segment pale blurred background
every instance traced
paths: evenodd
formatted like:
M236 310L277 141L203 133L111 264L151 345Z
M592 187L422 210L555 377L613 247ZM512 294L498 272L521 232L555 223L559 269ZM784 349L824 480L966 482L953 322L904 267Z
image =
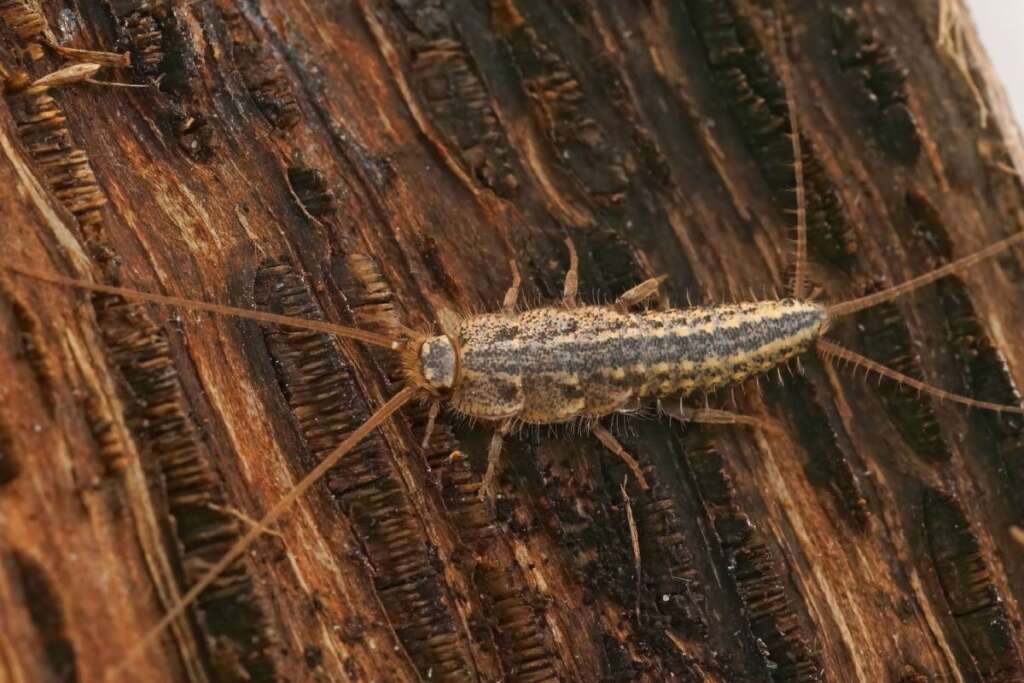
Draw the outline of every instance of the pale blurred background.
M1019 122L1024 111L1024 48L1024 0L966 0L985 47L1005 87L1016 117Z

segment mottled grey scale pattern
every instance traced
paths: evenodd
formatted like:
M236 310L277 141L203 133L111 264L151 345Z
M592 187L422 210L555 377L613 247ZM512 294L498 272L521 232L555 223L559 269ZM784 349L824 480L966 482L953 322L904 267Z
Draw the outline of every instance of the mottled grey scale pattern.
M621 312L611 307L539 308L516 314L477 315L464 321L459 329L460 381L452 396L454 408L471 415L494 419L512 416L532 423L559 422L578 417L604 415L632 404L637 398L715 389L771 368L806 350L826 329L829 319L823 306L808 302L785 300L667 311ZM493 383L503 384L502 392Z
M584 415L605 415L620 410L635 407L637 395L635 385L631 385L628 377L616 378L611 376L606 372L598 370L583 375L582 383L586 388L586 405Z
M587 405L587 394L577 376L557 373L523 373L523 406L517 417L529 423L561 422L570 420L585 412Z

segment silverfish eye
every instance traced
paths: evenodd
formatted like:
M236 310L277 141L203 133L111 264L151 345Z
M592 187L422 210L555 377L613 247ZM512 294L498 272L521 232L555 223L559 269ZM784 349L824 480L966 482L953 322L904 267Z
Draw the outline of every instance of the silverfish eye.
M423 343L420 349L420 363L422 375L431 387L438 389L450 389L454 386L456 371L456 352L450 338L444 335L429 338Z

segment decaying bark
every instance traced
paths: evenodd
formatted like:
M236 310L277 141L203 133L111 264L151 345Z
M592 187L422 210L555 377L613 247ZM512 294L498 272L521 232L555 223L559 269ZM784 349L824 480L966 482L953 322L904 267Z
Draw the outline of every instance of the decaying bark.
M142 289L381 328L391 322L429 329L442 305L468 311L496 308L516 258L532 302L559 295L569 235L580 248L582 291L607 300L652 274L665 273L668 301L742 299L786 286L794 177L776 28L785 25L804 151L813 281L833 301L909 277L1017 230L1024 203L1005 117L991 116L990 81L969 38L958 43L954 0L790 1L780 23L770 3L754 0L546 1L536 0L362 0L343 2L91 0L76 3L0 0L0 62L8 77L0 108L0 257ZM416 447L427 407L417 405L364 443L124 675L126 680L167 681L627 681L1024 681L1020 600L1024 595L1024 557L1013 533L1023 514L1024 425L860 380L806 357L802 370L710 402L778 420L786 437L733 428L683 429L660 418L633 419L617 430L655 487L645 494L593 437L570 430L522 434L509 442L501 497L493 513L477 500L488 430L445 417L427 453ZM89 296L2 273L0 294L0 681L99 681L169 604L304 472L397 388L401 373L388 353L320 335ZM1021 257L1015 253L838 326L835 338L902 371L989 401L1018 402L1024 367ZM132 66L97 76L151 87L26 87L66 61L45 43L131 54Z

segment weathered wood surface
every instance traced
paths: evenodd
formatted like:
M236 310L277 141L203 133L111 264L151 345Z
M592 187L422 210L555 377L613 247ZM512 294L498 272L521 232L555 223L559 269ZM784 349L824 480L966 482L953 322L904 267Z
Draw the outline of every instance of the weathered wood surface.
M652 274L666 273L669 301L738 299L784 287L790 244L791 159L771 7L749 0L620 2L508 0L297 2L118 0L70 3L0 0L0 62L10 77L0 110L0 254L44 268L176 295L371 325L386 317L426 329L441 305L479 311L496 307L518 260L531 302L557 297L566 265L565 236L581 247L581 292L606 300ZM575 430L512 439L495 518L476 499L488 431L446 418L427 454L415 447L425 409L413 408L352 454L167 635L131 666L131 681L407 680L1024 681L1020 599L1024 594L1024 557L1011 529L1023 520L1024 426L833 372L807 357L804 374L736 394L736 407L783 423L785 438L728 428L682 430L663 419L632 420L621 438L646 466L653 493L626 486L639 537L641 575L637 579L619 461ZM225 547L318 459L397 388L394 359L347 341L82 295L3 273L0 292L0 681L97 681ZM1005 118L986 119L953 55L936 47L941 12L933 1L789 2L786 19L810 201L812 277L831 301L907 277L1019 229L1022 196ZM1014 401L1024 373L1021 255L1016 253L837 327L835 337L895 367L989 401ZM86 86L38 91L15 85L57 69L63 60L33 44L46 37L72 47L130 51L134 66L100 77L157 86L140 90ZM987 100L986 71L969 74Z

